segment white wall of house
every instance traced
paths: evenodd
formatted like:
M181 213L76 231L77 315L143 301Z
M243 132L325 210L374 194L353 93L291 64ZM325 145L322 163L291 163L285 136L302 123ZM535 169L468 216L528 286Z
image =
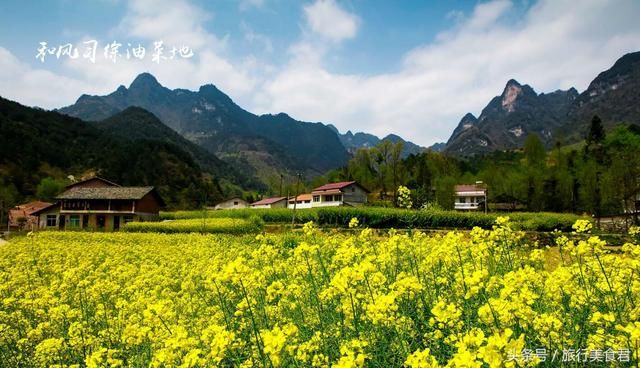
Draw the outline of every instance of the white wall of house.
M459 210L476 210L480 209L479 204L485 200L485 194L482 192L470 192L468 193L460 192L456 194L454 205L454 209Z
M312 201L310 200L306 201L297 201L296 205L295 203L295 208L298 209L303 209L312 208ZM289 209L293 209L294 208L294 204L293 201L289 201L288 206Z
M339 206L343 205L343 194L330 194L312 193L313 197L312 198L312 207L322 207Z
M258 209L271 208L286 208L287 206L287 201L285 200L281 200L281 201L269 204L256 205L252 204L251 207L252 208Z
M238 209L245 208L249 207L249 203L246 201L240 198L234 198L222 202L215 205L214 209L216 210L229 209Z
M59 227L60 223L59 213L56 208L49 211L43 212L39 214L38 227L40 229L56 229Z

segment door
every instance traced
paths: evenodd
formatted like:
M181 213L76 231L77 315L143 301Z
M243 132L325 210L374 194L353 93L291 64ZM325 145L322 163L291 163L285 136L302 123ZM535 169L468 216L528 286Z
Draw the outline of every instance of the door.
M65 220L66 222L65 215L60 215L59 218L59 229L64 229L65 225Z
M114 216L113 219L113 229L115 230L119 230L120 226L120 216Z
M98 229L103 230L105 227L106 221L106 217L103 215L98 215L96 218L96 225Z
M83 215L82 222L82 228L85 229L88 227L89 223L89 216L87 215Z

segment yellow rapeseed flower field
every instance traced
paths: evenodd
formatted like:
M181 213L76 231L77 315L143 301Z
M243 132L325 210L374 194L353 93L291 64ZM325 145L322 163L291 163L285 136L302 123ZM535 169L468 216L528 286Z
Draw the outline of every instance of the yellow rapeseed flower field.
M444 235L429 235L419 232L376 235L368 228L346 233L320 231L307 223L302 233L243 236L193 234L42 232L0 246L0 365L10 367L339 367L507 367L526 366L637 365L640 340L640 247L627 243L622 254L608 254L599 238L583 235L574 239L561 235L557 239L561 261L555 268L545 267L543 251L529 249L518 232L512 230L507 219L501 218L493 230L474 229L471 233L450 232ZM588 226L580 223L575 230L588 231Z

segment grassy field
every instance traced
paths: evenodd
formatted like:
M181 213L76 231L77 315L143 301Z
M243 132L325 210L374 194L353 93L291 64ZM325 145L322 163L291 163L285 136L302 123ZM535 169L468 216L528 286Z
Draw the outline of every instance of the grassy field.
M468 212L448 211L405 210L401 209L362 207L354 208L344 207L305 209L297 210L295 214L298 223L313 221L320 225L342 227L347 226L351 218L358 218L360 223L372 228L413 228L424 229L431 228L470 229L477 226L489 230L501 214L490 213L490 214ZM248 218L254 216L258 216L267 223L291 223L294 210L286 209L237 209L235 210L162 212L161 217L165 219L227 218ZM508 213L515 229L531 231L552 231L556 229L563 231L571 231L571 225L581 217L573 214L555 213Z
M0 352L3 367L107 367L309 367L448 367L560 366L564 348L611 352L617 361L627 355L630 361L619 366L637 365L640 340L640 247L628 244L619 255L609 253L598 238L585 236L575 241L559 234L551 265L544 249L534 249L502 217L494 229L427 235L419 231L373 236L371 229L352 228L353 232L324 232L307 223L302 232L255 236L196 234L43 232L18 238L0 247ZM523 352L545 349L547 362ZM588 366L612 366L603 359ZM588 222L576 228L587 231ZM552 362L553 351L561 355Z

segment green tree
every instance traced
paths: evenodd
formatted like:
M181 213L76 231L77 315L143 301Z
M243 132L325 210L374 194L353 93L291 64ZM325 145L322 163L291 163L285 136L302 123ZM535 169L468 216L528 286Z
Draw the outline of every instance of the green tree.
M46 201L54 201L56 196L62 192L68 183L66 180L61 179L57 179L50 177L46 177L41 180L36 189L36 196L39 200Z

